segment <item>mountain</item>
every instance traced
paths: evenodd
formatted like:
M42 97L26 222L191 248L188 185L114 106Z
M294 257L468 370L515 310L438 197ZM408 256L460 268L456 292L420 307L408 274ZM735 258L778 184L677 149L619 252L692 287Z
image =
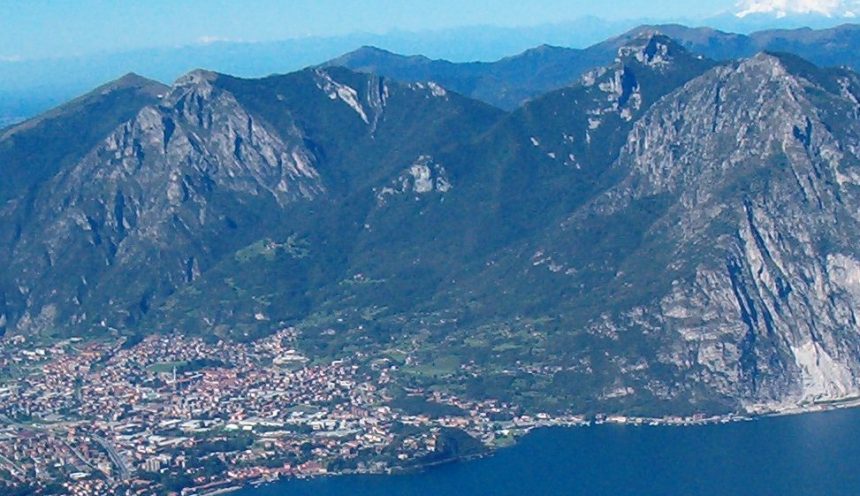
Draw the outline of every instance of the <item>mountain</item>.
M528 28L475 27L420 33L359 34L327 38L312 37L274 42L215 41L180 47L143 49L117 53L41 59L0 61L0 127L24 120L87 90L100 82L130 70L167 82L198 66L246 77L255 77L295 70L329 59L361 45L375 45L387 50L360 49L356 53L336 58L339 64L359 70L373 66L377 72L404 81L434 80L451 89L506 109L513 109L528 98L571 84L586 70L612 62L619 43L604 44L601 40L643 23L683 42L693 51L721 61L750 56L762 50L785 51L798 54L822 66L847 65L858 68L852 47L856 46L856 25L833 26L840 18L804 19L800 24L788 18L752 23L752 16L742 21L733 15L726 18L707 19L704 24L712 28L684 28L680 26L633 20L612 22L593 18ZM391 52L418 53L451 61L392 56ZM766 41L769 36L800 40L781 45L778 40ZM643 27L632 31L624 40L630 40L642 33ZM760 42L752 43L746 38L759 38L758 30L764 30ZM720 32L713 28L752 35L746 36ZM815 30L797 28L804 25L819 28ZM524 50L521 55L497 59ZM498 62L473 63L477 60L494 60ZM713 40L701 41L712 34Z
M380 74L393 79L407 82L434 81L453 90L510 111L534 96L574 83L582 73L589 69L609 62L613 57L607 53L542 45L515 56L504 58L495 62L454 63L444 60L434 60L421 56L402 56L377 48L366 46L325 63L322 67L343 66L353 70Z
M794 56L761 54L739 63L715 68L659 101L635 124L609 173L614 183L509 259L475 278L492 281L504 274L522 274L521 288L554 288L544 294L540 309L552 305L563 327L571 329L566 346L557 348L562 363L581 363L570 372L570 384L594 383L596 374L604 377L599 389L623 397L693 404L721 401L749 408L842 399L858 394L858 347L856 271L857 203L858 75L845 70L821 70Z
M860 68L860 60L852 48L860 42L860 26L851 24L825 29L815 30L807 28L760 31L747 35L728 33L710 28L691 28L676 24L642 25L623 34L583 49L576 49L543 45L495 62L456 63L443 60L434 60L421 56L404 56L374 47L366 46L325 63L322 67L343 66L357 71L381 74L396 80L411 82L431 80L460 93L507 110L513 110L534 97L573 84L579 77L590 69L610 63L621 46L650 33L661 33L677 41L690 51L717 60L730 60L748 57L762 51L794 53L824 67L841 66Z
M1 142L3 175L19 176L24 169L33 179L2 206L2 240L4 264L0 313L4 324L19 332L52 332L58 328L128 328L180 286L193 282L219 260L256 241L290 226L283 218L308 209L311 201L335 196L366 181L387 177L422 154L448 143L448 133L481 128L497 118L499 111L433 86L404 86L341 69L311 70L259 80L242 80L198 70L179 79L161 98L140 108L136 94L121 94L115 108L135 111L129 119L105 131L86 153L73 154L83 143L68 135L56 143L41 131L40 121L65 128L66 111L41 117L18 126ZM36 139L54 157L48 146L66 145L67 158L63 163L30 161ZM83 105L76 116L110 127L110 122ZM125 87L124 79L109 86Z
M477 187L467 195L469 203L479 199L485 203L476 215L489 212L495 219L484 219L480 224L485 231L479 235L485 245L497 237L502 242L551 221L553 215L571 208L601 187L601 178L616 156L634 122L653 104L665 95L714 66L714 62L690 53L672 40L662 35L645 35L617 49L614 63L588 71L577 84L537 97L506 117L478 143L442 157L462 178ZM477 161L485 167L470 166Z
M395 31L382 34L356 33L332 36L311 36L275 41L257 40L253 41L204 39L181 46L166 46L80 54L64 52L40 54L30 58L0 59L0 127L34 116L125 72L134 71L160 81L172 81L196 67L202 67L243 77L255 78L299 70L332 58L363 45L373 45L404 53L420 53L457 62L497 59L545 43L563 46L587 46L647 21L643 20L608 20L590 17L525 27L470 26L424 31Z
M301 353L322 361L348 356L392 361L398 386L442 390L469 397L502 399L530 411L657 415L771 409L851 398L860 391L860 338L855 309L860 308L858 230L860 143L860 76L848 69L822 69L796 56L764 52L742 60L715 62L652 30L626 41L614 40L600 49L614 52L605 66L587 71L572 85L537 96L508 113L431 82L394 82L387 77L340 67L318 67L257 80L202 71L186 74L167 89L135 78L106 88L138 88L118 94L105 123L91 106L70 105L86 115L70 121L68 108L23 124L0 141L0 172L4 177L27 170L26 181L6 189L0 216L0 308L0 322L6 333L52 336L181 332L217 339L249 340L290 325L299 329ZM365 70L382 57L403 70L438 66L425 58L410 62L366 49ZM74 122L80 136L102 136L82 142L38 131L54 123Z
M853 247L858 231L855 211L858 122L858 75L844 70L821 70L794 56L761 54L732 67L717 70L657 105L636 127L617 164L630 170L619 184L594 202L591 210L571 217L572 225L631 212L644 198L657 200L653 220L631 253L651 254L650 271L642 264L622 264L609 268L619 286L647 284L656 296L651 302L604 322L605 328L623 334L642 314L656 328L671 329L681 338L664 348L666 357L675 355L674 364L687 369L689 382L701 381L721 393L752 403L837 399L857 394L857 359L856 294L852 280L858 257ZM655 269L664 271L661 287L647 282Z
M38 117L0 131L0 153L3 158L0 169L4 179L0 185L0 204L5 203L16 192L26 191L80 158L112 129L130 118L144 106L156 104L168 89L163 84L133 74L129 74Z
M610 46L624 43L639 36L644 32L659 32L671 37L695 53L700 53L716 60L728 60L749 57L763 51L792 53L823 67L847 66L856 70L860 69L860 58L854 49L860 41L860 24L846 24L830 28L816 30L808 28L785 29L757 31L748 35L729 33L709 28L692 28L675 24L641 26L617 38L607 42Z
M342 266L338 279L316 281L308 318L323 332L327 326L343 327L344 340L349 341L355 319L364 327L398 328L406 315L458 310L461 305L447 297L453 282L479 270L494 252L520 240L588 196L598 184L596 179L614 157L603 140L621 145L635 118L665 94L711 67L713 62L691 55L665 37L648 37L624 48L614 64L589 76L584 84L542 97L509 116L499 115L493 126L483 125L470 131L446 128L449 145L428 149L400 165L393 176L378 176L362 185L352 185L334 207L316 214L309 226L299 227L292 234L313 246L325 245L323 252L305 254L301 264L320 264L327 268ZM279 306L271 302L252 309L237 299L230 286L254 287L270 296L275 285L278 294L296 291L287 280L269 283L272 261L264 257L239 263L232 259L210 278L204 277L192 289L173 296L169 304L171 315L188 316L229 309L232 323L239 319L248 327L259 327L255 314L271 315ZM207 326L200 320L185 325L203 329ZM214 291L224 299L205 301ZM236 270L241 265L241 279L228 275ZM362 314L374 314L372 321L356 316ZM602 127L592 124L598 118L606 122ZM330 346L331 339L323 339L319 346ZM544 149L532 144L544 139ZM539 216L528 215L533 209L541 211ZM564 115L556 115L560 107L567 110ZM372 331L363 339L375 339ZM511 306L511 316L520 307ZM388 331L380 331L379 337L386 337ZM512 196L517 202L503 201Z
M708 20L709 25L739 32L750 32L756 30L784 28L811 27L831 27L839 23L852 22L856 17L859 5L853 0L814 1L798 0L741 0L736 3L734 12L725 12Z
M411 253L411 260L420 260L423 266L443 252L446 258L439 265L445 273L433 287L435 295L411 291L422 304L412 304L412 311L419 310L420 321L408 325L431 331L431 343L420 349L420 363L477 363L478 373L459 384L463 391L497 397L538 409L557 410L564 404L575 404L584 409L603 409L608 402L596 399L604 388L610 392L613 386L595 378L565 373L552 380L529 373L511 374L511 370L567 370L572 362L584 359L573 350L588 350L592 345L568 329L584 323L568 320L578 313L561 308L561 303L583 289L564 287L558 281L534 278L533 270L568 273L573 267L563 267L543 255L535 241L543 238L548 227L557 225L611 185L617 173L612 166L636 122L657 102L715 66L714 62L693 54L663 35L649 35L618 48L613 64L590 71L575 85L534 99L504 118L480 140L439 156L455 186L442 203L425 207L412 223L412 230L422 233L447 224L450 235L435 229L432 239L423 239ZM382 266L362 265L358 271L374 281L397 279ZM569 242L576 245L592 241L587 230ZM690 408L686 398L673 408ZM428 388L436 379L414 383ZM659 404L651 398L636 406ZM505 353L492 352L495 347L506 349ZM587 386L570 388L573 381ZM385 312L378 313L378 320L387 317ZM512 388L511 381L522 384Z

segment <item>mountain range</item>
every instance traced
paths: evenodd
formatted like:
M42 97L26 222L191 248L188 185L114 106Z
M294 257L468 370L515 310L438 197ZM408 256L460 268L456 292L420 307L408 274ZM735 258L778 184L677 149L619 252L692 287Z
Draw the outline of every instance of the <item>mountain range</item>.
M771 409L855 397L860 391L860 255L855 242L860 231L860 77L850 69L813 65L853 65L853 52L835 48L856 34L855 28L747 36L673 27L646 27L581 52L545 47L497 63L459 65L365 48L323 65L284 75L249 80L198 69L167 86L132 74L0 133L0 266L0 332L46 338L181 332L217 339L251 340L288 325L299 328L302 351L320 361L346 355L401 361L403 386L444 388L474 397L503 398L531 410L656 414ZM806 56L766 51L768 47L788 49Z
M727 59L752 55L757 50L780 48L767 45L770 34L795 38L797 47L808 46L824 55L834 53L839 57L850 57L853 47L850 29L837 28L838 24L852 19L838 16L793 15L777 18L771 15L757 14L740 18L731 14L698 21L644 19L612 21L591 17L553 24L514 28L479 26L427 32L393 32L385 34L357 34L329 37L310 37L279 41L257 42L210 38L186 46L143 49L119 52L71 55L59 53L41 58L23 58L7 53L0 55L0 128L29 118L126 72L133 71L161 81L170 81L199 66L243 77L257 77L296 70L320 63L361 45L371 45L398 53L421 54L457 62L492 61L513 53L521 52L542 43L560 47L595 47L583 50L593 59L575 63L580 70L611 62L616 47L611 44L599 48L607 37L631 29L634 36L639 33L638 25L661 26L680 41L686 29L665 24L671 21L710 27L688 29L694 39L716 36L708 56ZM536 75L535 82L543 84L542 88L554 88L576 81L576 76L550 71L545 75ZM828 36L844 38L840 46L850 49L828 51L824 45ZM466 76L492 82L496 69L494 64L471 64L487 66L484 74ZM572 63L579 58L574 50L553 50ZM513 80L515 96L533 96L538 93L527 91L522 95L522 81ZM760 41L737 47L736 42L748 37L728 33L751 33L749 37ZM509 61L498 64L498 70L511 74L517 66ZM727 51L715 43L728 41L731 49ZM813 32L802 26L812 26L822 30ZM814 60L819 64L832 65L829 61ZM534 67L524 64L523 69Z
M824 30L801 29L760 31L747 35L729 33L709 28L690 28L680 24L640 26L622 35L582 49L544 45L495 62L456 63L419 56L402 56L373 47L364 47L328 62L323 66L343 66L358 71L375 73L403 81L434 80L448 88L507 110L513 110L529 99L555 89L571 85L587 70L610 63L622 45L648 33L661 33L671 37L690 51L717 60L730 60L749 57L763 51L784 52L796 54L823 67L847 66L856 70L860 65L860 58L854 49L860 41L860 25L848 24Z

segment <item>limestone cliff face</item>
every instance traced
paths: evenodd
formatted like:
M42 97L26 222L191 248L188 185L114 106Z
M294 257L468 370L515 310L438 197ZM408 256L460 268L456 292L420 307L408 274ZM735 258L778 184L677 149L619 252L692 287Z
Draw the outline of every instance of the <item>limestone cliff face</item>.
M75 149L68 143L39 142L30 130L57 119L52 113L20 126L22 138L4 136L0 151L4 172L17 176L42 164L25 161L29 155L50 163L34 173L29 188L10 188L8 200L0 206L0 260L7 268L0 277L0 332L35 333L133 328L156 305L240 249L267 237L284 241L295 226L314 222L304 212L313 204L340 201L358 182L389 181L402 172L402 163L436 147L426 135L441 141L449 129L459 126L463 115L492 121L501 111L453 95L434 85L402 85L340 69L311 69L288 75L255 80L242 80L204 71L192 71L167 88L156 84L143 98L135 93L120 102L122 112L139 105L130 118L107 130L71 163L58 164L35 146ZM109 106L99 102L75 110L80 126L86 125L85 115L99 122L99 131L109 119L89 107ZM462 129L471 129L467 118Z
M599 168L601 163L616 157L623 139L636 120L656 101L679 86L714 66L715 62L689 52L667 37L656 33L647 33L618 48L616 58L611 64L593 69L584 74L576 85L549 94L524 106L520 113L535 116L530 143L554 162L579 170ZM550 113L554 126L548 127L540 120L548 119Z
M735 65L718 68L689 83L653 107L635 126L614 167L626 177L566 222L569 233L583 227L586 218L611 218L639 208L648 199L661 203L627 261L615 267L614 284L640 288L640 303L593 323L595 333L629 335L638 327L652 330L657 349L656 362L677 368L687 384L701 383L719 395L736 398L748 407L846 398L860 393L860 325L857 318L860 253L855 242L860 231L858 178L860 122L857 118L859 78L851 72L814 70L792 57L762 54Z
M282 206L291 202L313 199L326 191L315 167L316 158L304 145L298 129L278 134L265 123L249 115L230 94L212 84L215 75L196 71L178 81L158 105L144 107L135 117L112 132L83 159L51 180L31 207L39 216L23 234L13 250L11 269L21 295L36 303L20 316L16 326L23 331L62 325L64 319L85 320L84 312L61 316L60 308L81 308L88 299L106 297L114 308L106 313L132 320L135 314L147 310L148 300L194 278L219 255L218 237L228 235L251 209ZM97 274L103 270L113 278L127 281L127 293L104 295L104 286L115 288L116 280L105 281Z

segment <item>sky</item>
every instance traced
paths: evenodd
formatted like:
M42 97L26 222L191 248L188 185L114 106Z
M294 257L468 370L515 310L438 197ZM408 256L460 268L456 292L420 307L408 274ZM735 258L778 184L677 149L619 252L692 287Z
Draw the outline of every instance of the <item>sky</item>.
M860 0L617 0L609 2L590 0L311 0L251 0L237 1L215 0L0 0L0 61L53 57L61 57L153 47L178 46L222 40L254 42L271 41L310 36L335 36L359 32L423 31L477 25L507 26L514 27L569 21L589 15L606 19L695 20L723 14L769 14L812 13L850 17Z

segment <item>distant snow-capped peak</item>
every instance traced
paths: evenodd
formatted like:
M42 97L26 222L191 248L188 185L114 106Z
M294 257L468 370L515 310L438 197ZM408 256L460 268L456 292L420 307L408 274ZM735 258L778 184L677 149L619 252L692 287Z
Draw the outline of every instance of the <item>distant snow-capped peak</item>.
M860 0L740 0L737 4L738 11L735 16L742 18L752 15L759 14L774 15L779 18L786 17L790 15L820 15L828 17L837 17L854 18L860 11Z

